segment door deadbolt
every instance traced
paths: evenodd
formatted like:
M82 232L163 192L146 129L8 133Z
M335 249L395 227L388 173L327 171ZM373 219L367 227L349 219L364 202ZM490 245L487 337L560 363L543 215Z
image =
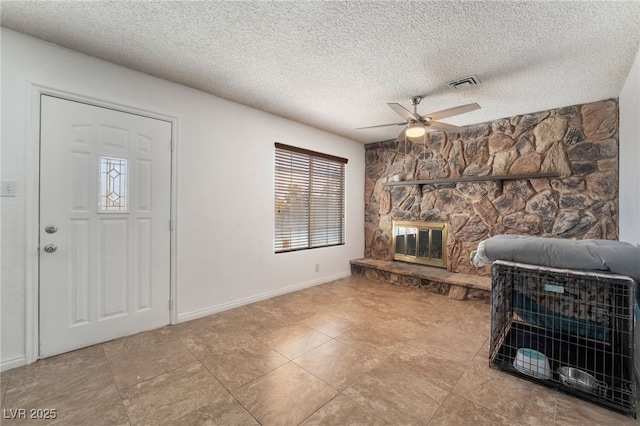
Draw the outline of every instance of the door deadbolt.
M58 231L57 227L52 225L53 226L48 226L45 228L45 232L49 234L52 234Z
M52 253L56 251L57 250L57 246L54 244L49 244L44 247L44 251L48 253Z

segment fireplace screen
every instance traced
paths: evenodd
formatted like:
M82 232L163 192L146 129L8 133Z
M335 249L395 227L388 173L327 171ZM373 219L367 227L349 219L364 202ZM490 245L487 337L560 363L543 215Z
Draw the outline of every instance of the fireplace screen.
M447 223L411 221L393 221L393 239L394 259L397 260L439 267L446 268L446 257Z

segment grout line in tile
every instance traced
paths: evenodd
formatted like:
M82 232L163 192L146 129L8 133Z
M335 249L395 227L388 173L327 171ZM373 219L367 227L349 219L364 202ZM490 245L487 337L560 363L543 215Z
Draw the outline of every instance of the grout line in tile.
M7 380L7 384L5 386L4 390L2 390L2 395L0 395L0 407L4 408L4 401L7 391L8 393L9 388L10 374L9 377L5 380Z
M124 404L124 399L120 389L118 388L117 387L117 383L116 386L118 393L120 401L121 406L122 405L125 415L126 415L128 424L131 426L131 419L129 416L129 412ZM115 380L114 383L115 385Z
M262 424L244 404L239 400L236 397L233 393L229 391L229 393L234 400L254 419L259 425L263 425Z
M145 379L141 381L125 386L122 389L123 390L127 389L133 386L137 386L147 382L155 379L161 376L174 371L180 368L183 368L195 364L199 364L204 367L200 361L196 359L195 361L186 364L180 365L162 372L162 373L156 375ZM121 388L117 384L117 381L115 386L120 390ZM115 374L114 376L114 382L115 380Z
M442 403L439 404L438 408L432 415L429 419L425 426L429 426L433 420L441 410L443 405L445 404L447 400L451 397L452 391L449 391L447 395L442 402Z
M341 394L340 392L336 390L338 393L334 396L331 399L311 413L305 418L300 421L296 426L298 426L305 422L308 419L323 408L330 403ZM336 389L332 387L334 390Z
M115 374L113 370L113 367L105 352L105 358L107 358L107 362L109 369L111 373L111 379L116 388L119 398L121 406L122 405L125 415L127 419L127 423L131 426L131 420L129 416L129 410L128 412L126 405L125 407L122 391L115 380ZM103 350L104 352L104 348L103 346Z
M256 381L260 379L275 370L281 367L287 363L292 361L287 359L287 362L284 363L269 370L263 374L254 378L247 382L240 385L235 388L231 389L224 385L220 379L200 361L199 361L204 368L222 385L224 389L231 394L235 391L240 388Z

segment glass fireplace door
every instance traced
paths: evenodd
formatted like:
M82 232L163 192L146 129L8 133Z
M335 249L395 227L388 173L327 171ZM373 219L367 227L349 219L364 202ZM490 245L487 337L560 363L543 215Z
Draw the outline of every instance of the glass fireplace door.
M408 262L417 263L446 268L446 251L447 229L446 223L407 221L394 221L393 226L393 237L394 259Z

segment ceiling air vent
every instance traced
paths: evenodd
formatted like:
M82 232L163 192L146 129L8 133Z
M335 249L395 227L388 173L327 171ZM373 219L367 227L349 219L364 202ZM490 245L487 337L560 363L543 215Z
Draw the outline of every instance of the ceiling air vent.
M452 90L459 90L471 87L476 85L479 84L479 79L475 76L469 76L458 80L449 82L448 85Z

